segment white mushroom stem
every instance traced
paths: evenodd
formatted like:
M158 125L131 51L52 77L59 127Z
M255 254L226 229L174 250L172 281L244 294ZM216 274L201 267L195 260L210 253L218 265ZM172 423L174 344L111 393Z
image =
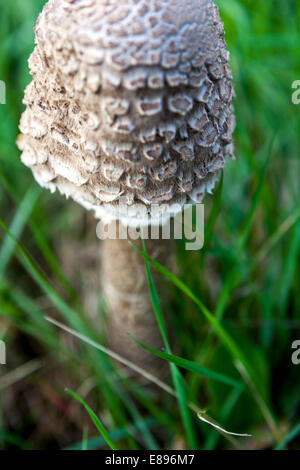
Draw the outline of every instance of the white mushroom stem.
M144 344L155 349L161 349L163 345L162 337L157 322L153 308L146 274L144 258L131 246L130 242L142 250L142 241L129 239L124 240L109 239L102 241L102 286L108 309L108 320L109 340L111 348L124 357L157 376L162 376L166 371L165 363L154 355L144 350L129 337L128 333ZM145 240L147 253L154 259L166 266L171 263L173 242L169 240ZM165 300L166 292L161 287L160 292L162 300ZM152 274L155 280L157 275L153 270Z

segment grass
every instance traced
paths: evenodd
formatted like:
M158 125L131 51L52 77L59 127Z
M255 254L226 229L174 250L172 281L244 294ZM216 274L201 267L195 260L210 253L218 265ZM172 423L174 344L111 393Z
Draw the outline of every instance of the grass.
M83 406L86 410L98 431L99 433L103 438L108 446L111 450L117 450L117 449L110 437L107 431L97 416L94 412L80 396L74 392L70 390L66 389L67 394L68 393ZM86 437L83 439L86 441ZM86 443L84 445L86 449Z
M13 4L0 0L0 79L6 83L7 93L6 105L0 106L0 335L7 342L8 364L0 369L0 449L101 448L108 445L122 449L198 448L223 449L230 447L262 449L299 448L300 384L299 368L291 363L292 341L299 339L300 321L300 206L299 202L300 106L291 104L292 83L300 77L300 4L295 0L278 0L259 2L248 0L218 0L225 26L236 90L236 160L228 162L215 194L205 200L205 246L200 252L187 252L179 240L176 245L177 267L176 276L158 264L154 266L169 283L172 296L169 309L163 312L150 275L149 285L158 321L165 343L165 351L151 351L170 363L175 397L158 388L147 389L119 370L107 354L69 336L45 320L45 315L53 316L92 341L105 344L105 312L100 294L97 322L87 309L80 290L63 266L60 247L63 240L76 240L82 244L96 241L95 225L79 206L37 188L30 172L20 162L16 142L24 89L29 80L27 59L33 47L33 24L44 3L40 0L16 0ZM235 432L251 434L249 438L232 438L199 420L191 410L189 403L207 411L220 426ZM23 365L40 359L43 367L32 372ZM164 325L167 319L175 333L172 341L167 337ZM82 408L88 409L102 436L98 436L90 417ZM21 379L7 380L21 368ZM148 263L156 264L142 252L149 276ZM65 392L65 388L74 390L73 399Z

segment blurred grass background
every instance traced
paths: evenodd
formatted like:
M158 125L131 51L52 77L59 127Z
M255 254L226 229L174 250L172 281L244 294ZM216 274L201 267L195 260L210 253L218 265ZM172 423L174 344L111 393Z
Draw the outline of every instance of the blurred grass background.
M202 252L185 252L183 242L177 245L178 278L185 283L176 287L176 279L171 280L172 300L169 310L163 312L171 325L180 356L190 361L188 365L179 361L176 371L181 395L179 401L155 387L151 390L141 386L136 380L117 371L106 355L62 332L44 319L45 314L53 316L83 334L101 343L105 343L105 311L98 291L97 276L79 261L77 247L97 245L94 219L73 203L38 189L29 170L20 163L16 140L24 90L30 79L27 60L33 48L33 25L44 3L40 0L0 1L0 79L7 84L7 105L0 105L0 334L7 344L8 364L0 367L0 449L100 448L106 445L81 406L65 393L65 387L73 388L92 407L103 423L116 447L124 449L186 448L193 447L209 449L235 447L246 449L299 448L300 398L300 369L291 362L291 343L300 337L300 242L299 165L300 107L291 103L292 83L300 78L300 3L296 0L218 0L231 56L237 98L235 102L237 125L235 136L237 159L228 163L214 198L206 198L206 242ZM232 431L252 434L251 438L226 439L209 425L200 421L187 405L189 401L204 409L222 426ZM199 298L217 320L216 328L205 314ZM9 236L4 224L8 227L20 245ZM238 382L238 386L225 383L228 378Z

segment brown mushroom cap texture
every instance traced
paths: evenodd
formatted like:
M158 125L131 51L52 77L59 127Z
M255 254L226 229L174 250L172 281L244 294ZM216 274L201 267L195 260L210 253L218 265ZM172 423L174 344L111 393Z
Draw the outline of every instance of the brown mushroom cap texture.
M159 217L177 212L186 203L200 203L205 193L213 189L219 170L224 167L226 157L233 154L232 135L235 123L232 104L233 92L231 71L228 65L229 56L224 39L224 29L217 8L212 0L50 0L45 6L36 24L36 46L29 60L33 80L26 90L24 101L27 107L22 117L20 127L22 134L18 144L22 152L22 162L30 168L39 184L53 191L58 190L108 221L117 218L127 222L144 223L150 208Z

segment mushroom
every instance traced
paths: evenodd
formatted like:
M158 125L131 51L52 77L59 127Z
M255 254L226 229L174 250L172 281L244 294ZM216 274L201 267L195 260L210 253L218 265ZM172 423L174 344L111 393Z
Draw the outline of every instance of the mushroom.
M232 136L235 123L232 104L233 93L232 76L228 63L229 56L224 39L224 31L217 7L211 0L51 0L45 6L36 24L36 46L29 60L33 80L26 90L24 102L27 107L22 117L20 127L22 134L19 144L22 162L29 167L38 183L53 192L57 189L91 211L109 227L117 220L119 226L141 227L149 225L149 210L152 224L163 224L188 204L200 203L206 192L211 192L227 157L233 153ZM154 369L153 356L145 353L128 338L127 332L152 347L159 348L162 344L152 309L142 257L136 253L126 240L108 239L102 242L102 269L103 291L108 302L111 342L119 352L143 367ZM150 239L148 251L153 258L166 262L172 251L171 241Z

